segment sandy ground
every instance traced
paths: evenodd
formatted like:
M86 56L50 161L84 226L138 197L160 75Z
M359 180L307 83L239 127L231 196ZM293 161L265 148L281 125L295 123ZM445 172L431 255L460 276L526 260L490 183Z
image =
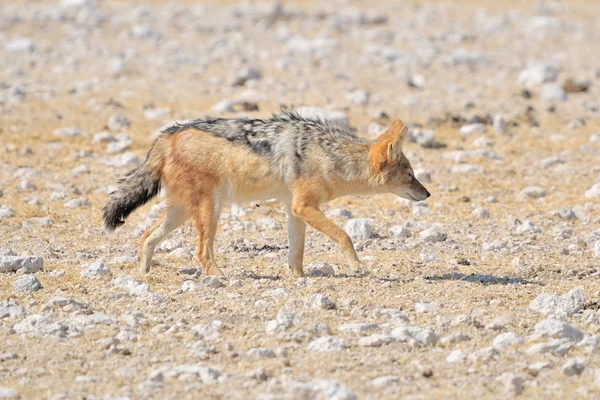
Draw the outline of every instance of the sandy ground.
M0 387L11 388L23 398L231 398L238 399L317 398L327 399L448 398L600 398L599 282L600 260L593 250L600 237L600 196L586 195L600 178L599 104L599 5L582 1L526 4L519 2L379 2L376 9L364 2L286 2L277 13L274 4L147 1L144 6L132 7L129 2L108 0L68 7L57 2L23 1L0 5L0 176L1 202L15 213L0 220L0 254L43 257L45 270L35 273L43 287L33 292L16 290L21 273L0 273L0 301L12 301L24 309L19 315L0 318ZM367 276L347 275L342 255L331 241L309 228L304 264L328 263L337 270L333 277L293 278L287 268L286 212L281 204L269 202L244 206L245 216L224 209L216 242L217 260L227 276L221 288L207 287L195 254L196 234L190 222L170 235L150 275L138 275L136 259L140 235L156 217L160 197L134 213L114 235L104 233L101 217L109 186L132 167L110 167L106 143L91 144L95 133L128 134L134 141L125 151L143 158L159 128L170 121L218 114L211 108L222 99L259 105L256 112L224 112L221 116L267 117L282 104L313 105L344 112L358 135L370 137L389 121L380 114L404 120L413 129L434 130L437 146L405 145L414 168L429 173L431 198L421 205L408 204L392 195L349 197L332 201L323 210L346 209L356 218L370 218L374 237L355 241L359 256L372 272ZM412 327L431 328L438 340L425 345L397 339L376 348L360 345L361 335L380 334L391 339L390 332L406 323L380 313L379 309L401 309ZM541 292L562 295L581 287L586 300L568 315L535 312L529 306ZM584 332L586 343L559 337L539 338L538 322L555 317ZM536 60L554 66L559 74L545 83L518 85L518 75ZM565 94L566 99L549 98L546 93L570 79L592 84L586 92ZM149 285L149 294L139 295L115 286L113 279L130 274ZM110 268L112 276L97 280L81 277L82 267L100 259ZM348 348L327 352L315 351L310 343L325 335L344 340ZM269 333L268 325L283 310L296 314L293 324L277 333ZM232 87L231 80L247 64L261 71L261 78ZM484 131L465 137L459 128L479 118L485 122ZM375 323L373 330L362 334L340 329L344 323ZM432 227L448 235L436 244L423 241L421 232ZM11 52L5 46L20 37L31 38L34 47ZM131 126L112 131L106 126L113 115L127 116ZM502 348L493 339L510 331L523 340ZM531 186L544 188L545 195L520 201L519 192ZM312 306L311 298L321 293L336 305L331 310ZM491 118L500 113L510 125L504 135L492 127ZM407 239L391 237L390 226L406 226L413 234ZM48 316L49 320L25 332L22 324L33 316ZM55 129L77 126L83 134L75 137L56 136ZM565 365L576 359L585 366L581 374L565 374ZM544 353L532 349L536 344L556 341L556 347ZM85 198L91 204L73 208L63 206L71 199ZM418 74L426 80L419 89L406 84ZM166 109L158 118L149 119L144 109ZM467 358L452 362L446 358L457 349ZM569 208L576 218L563 218L555 211ZM369 94L366 103L351 96L358 90ZM181 291L183 283L196 281L196 291ZM81 305L57 303L55 297L77 300ZM543 361L548 366L534 373L531 366ZM471 173L456 171L459 165L472 165ZM490 212L486 218L472 212L480 207ZM332 217L342 227L349 218ZM51 226L34 218L51 218ZM463 341L448 338L464 333ZM308 41L294 44L296 35Z

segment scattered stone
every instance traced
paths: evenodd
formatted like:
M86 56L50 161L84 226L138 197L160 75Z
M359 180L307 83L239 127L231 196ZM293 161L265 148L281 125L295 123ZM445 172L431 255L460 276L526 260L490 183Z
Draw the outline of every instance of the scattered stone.
M397 328L392 331L391 336L397 340L403 342L407 342L412 345L423 346L433 346L438 342L438 337L431 328L424 328L409 326L403 326Z
M466 359L468 355L464 352L460 350L454 350L446 357L446 361L450 363L454 363L462 361Z
M483 133L486 131L486 127L484 124L480 123L473 123L471 124L465 125L460 128L460 133L461 133L463 137L468 137L477 134Z
M447 239L447 233L443 232L436 228L428 228L421 232L420 235L421 240L426 243L436 243L444 241Z
M527 372L531 375L535 377L537 377L541 370L551 368L551 364L548 362L538 362L527 366Z
M15 290L20 291L32 292L40 290L42 287L41 283L35 275L25 275L18 278L14 285Z
M106 161L106 165L117 168L122 168L129 167L127 168L135 167L139 166L141 163L140 159L134 154L129 152L126 152L118 155Z
M225 285L218 276L207 276L203 278L201 282L204 286L216 289L220 288L225 287Z
M34 273L43 270L44 265L44 261L42 257L26 256L16 256L2 255L0 258L0 272L7 272L22 271L26 273Z
M517 334L513 332L507 332L497 335L493 342L493 346L499 349L515 345L523 344L524 340Z
M534 63L526 69L520 72L517 81L518 85L529 88L537 86L546 83L551 83L556 81L558 77L558 70L553 66L549 64L539 63Z
M566 339L570 341L577 342L583 339L583 333L572 325L562 321L554 319L546 319L535 325L533 337L538 338Z
M588 359L584 358L576 358L569 360L563 365L562 370L563 374L568 376L581 375L589 361Z
M81 277L87 279L95 279L112 278L112 273L109 267L105 265L103 259L99 259L94 262L87 265L82 266L81 271Z
M308 344L308 349L312 351L321 352L335 352L344 350L349 347L346 341L337 337L333 336L324 336L314 340Z
M522 189L516 197L516 201L527 201L533 199L538 199L542 198L546 196L546 192L543 188L535 186L530 186Z
M582 287L578 287L563 295L554 295L544 292L540 293L533 301L528 308L544 315L551 315L559 318L572 316L583 308L586 302L586 299Z
M393 336L380 334L375 334L363 337L358 340L358 345L362 347L379 347L393 342L395 339Z
M70 200L63 204L64 207L73 209L74 208L87 207L91 206L91 204L88 199L82 198L78 198Z
M390 237L405 239L412 237L412 233L411 230L403 226L399 225L395 225L390 228L388 232L389 232Z
M334 309L336 308L336 304L327 297L322 294L314 294L306 301L306 305L311 308L318 309L323 309L327 310Z
M504 384L505 393L510 396L519 396L523 393L524 389L524 385L525 379L521 375L509 373L504 373L496 379Z
M368 219L349 219L345 226L345 230L351 238L356 239L368 239L373 236L372 227Z
M2 204L0 204L0 219L6 219L11 218L15 215L15 211L10 206Z
M70 138L86 136L85 132L84 132L81 128L77 127L72 126L74 127L68 127L58 128L53 131L54 136L62 137L66 137Z
M306 271L308 276L315 277L324 277L331 276L335 275L335 270L332 265L316 261L314 261L306 266Z

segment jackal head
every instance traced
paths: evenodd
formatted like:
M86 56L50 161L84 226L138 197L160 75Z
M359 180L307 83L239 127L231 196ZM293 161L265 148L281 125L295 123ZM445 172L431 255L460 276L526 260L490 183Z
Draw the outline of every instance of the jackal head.
M403 143L407 135L407 130L405 125L399 120L395 120L387 131L380 135L376 141L371 146L369 153L369 161L377 184L382 186L385 191L413 201L421 201L426 199L431 196L427 189L415 178L413 170L408 160L402 151Z

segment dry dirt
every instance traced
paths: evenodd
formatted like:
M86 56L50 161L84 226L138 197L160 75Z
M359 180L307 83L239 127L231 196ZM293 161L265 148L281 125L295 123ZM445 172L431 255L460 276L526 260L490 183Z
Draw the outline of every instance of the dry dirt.
M32 292L15 289L22 272L0 273L0 301L11 301L24 309L13 316L0 315L0 393L32 399L193 398L271 399L288 398L352 399L423 398L600 398L600 284L600 190L590 193L600 178L599 76L600 8L593 2L489 2L379 1L376 6L354 1L269 3L239 2L148 1L135 7L124 1L22 1L0 4L0 204L14 210L0 220L0 254L44 257L44 270L35 273L43 288ZM258 111L227 112L218 115L266 117L282 104L309 105L345 112L358 135L370 137L391 118L401 118L413 130L434 130L437 147L408 143L405 150L414 167L429 174L431 198L417 206L388 195L349 197L333 201L323 209L345 208L356 218L370 218L374 237L355 241L359 256L372 272L367 276L348 275L336 245L309 228L304 264L325 263L335 267L335 276L294 278L287 269L286 210L274 201L244 206L245 214L224 209L216 242L217 260L227 276L220 289L207 286L203 275L189 270L200 266L195 255L196 233L189 222L169 236L150 275L139 276L135 260L141 233L156 217L161 197L135 212L114 235L104 233L101 217L110 186L132 167L110 167L107 143L91 144L95 133L129 134L134 143L124 151L143 158L159 128L170 121L219 114L210 108L224 99L258 106ZM586 296L567 313L538 313L529 306L541 292L562 296L578 287ZM390 333L407 322L381 313L379 309L401 309L412 327L431 328L437 340L423 345ZM582 331L586 338L541 337L539 322L556 317ZM360 334L339 329L344 323L375 323L372 332L392 343L366 348ZM537 60L558 74L543 81L518 85L519 74ZM131 275L150 285L147 294L115 287L114 278ZM85 279L81 268L100 259L111 269L112 277ZM319 353L310 343L325 335L344 340L347 348ZM585 92L561 94L560 87L568 78L592 84ZM247 65L261 72L261 77L232 87L232 80ZM111 131L106 125L115 114L128 117L131 126ZM426 242L420 233L431 227L447 235L445 241ZM459 127L481 119L484 131L465 137ZM519 193L526 187L544 188L544 196L519 200ZM503 348L493 339L510 331L522 338ZM499 113L510 124L505 134L492 127L491 119ZM390 226L407 226L413 237L391 238ZM334 302L332 310L312 305L318 293ZM81 136L56 136L55 129L78 126ZM291 319L273 334L267 327L279 315ZM150 104L166 111L153 120L144 114ZM82 197L91 204L69 209L63 204ZM579 375L564 366L575 360L585 367ZM33 42L18 49L13 40L25 37ZM183 283L194 280L196 290L181 291ZM531 348L539 343L550 343L546 353ZM460 349L466 359L446 360ZM531 365L547 361L547 367L533 372ZM349 218L332 217L342 227ZM42 316L37 326L23 327ZM52 219L48 226L35 217ZM464 334L462 342L448 339Z

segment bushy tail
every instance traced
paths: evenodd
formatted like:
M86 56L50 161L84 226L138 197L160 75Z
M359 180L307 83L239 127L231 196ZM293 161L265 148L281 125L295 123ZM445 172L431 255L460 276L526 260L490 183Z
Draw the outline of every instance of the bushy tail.
M160 190L161 184L161 172L163 161L163 148L162 144L163 138L159 137L153 145L142 165L128 173L125 177L119 180L117 190L110 194L110 200L104 208L104 213L103 218L107 232L111 232L124 223L126 218L136 209L144 204L157 195Z

